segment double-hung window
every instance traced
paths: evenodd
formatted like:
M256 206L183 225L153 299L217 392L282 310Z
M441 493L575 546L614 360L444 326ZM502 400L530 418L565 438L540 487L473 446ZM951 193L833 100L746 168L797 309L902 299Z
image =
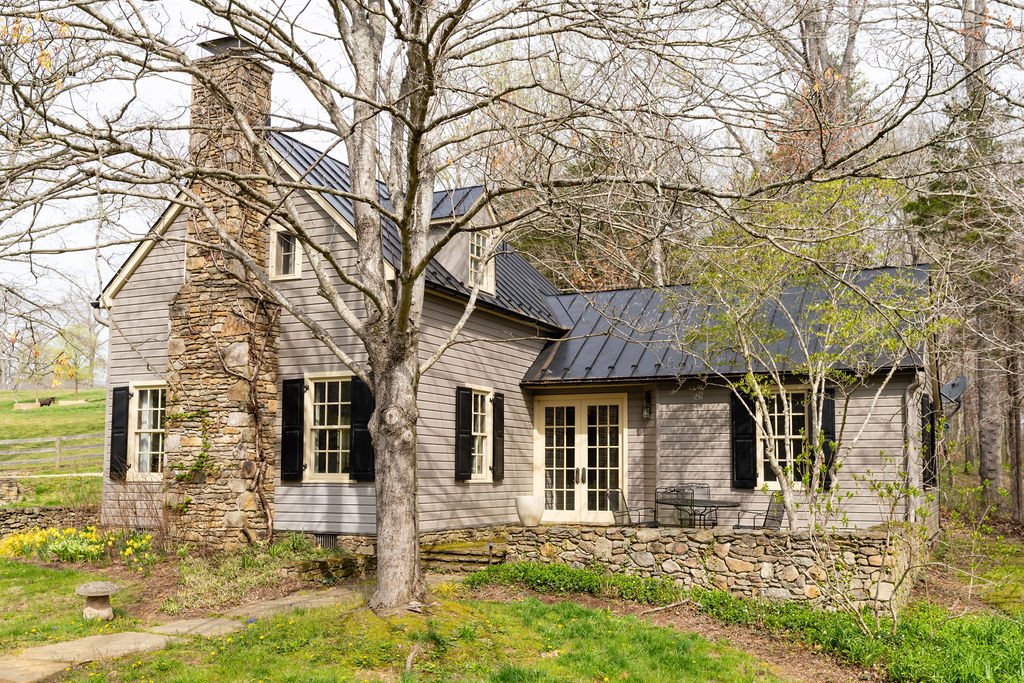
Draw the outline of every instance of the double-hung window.
M164 468L164 446L166 434L164 420L166 412L166 384L133 385L130 409L130 442L131 447L129 471L134 479L160 479Z
M296 279L301 276L301 252L297 236L289 232L282 227L275 227L271 230L270 247L270 273L271 279L279 280Z
M473 389L472 394L472 432L473 440L471 468L471 480L483 480L489 477L490 469L491 439L490 398L493 393Z
M308 436L307 469L311 479L318 479L348 481L350 469L352 398L351 393L351 379L347 377L310 378L308 383L306 416Z
M766 485L771 490L779 487L778 479L770 464L769 453L769 444L773 444L777 460L783 469L788 467L791 479L798 484L802 479L804 469L803 454L807 432L807 408L806 393L789 391L784 397L778 394L766 397L768 413L760 423L758 448L760 464L758 485Z
M489 232L482 230L469 233L468 276L468 283L470 287L478 286L482 290L493 294L494 288L494 266L493 259L488 259L487 254L490 244Z

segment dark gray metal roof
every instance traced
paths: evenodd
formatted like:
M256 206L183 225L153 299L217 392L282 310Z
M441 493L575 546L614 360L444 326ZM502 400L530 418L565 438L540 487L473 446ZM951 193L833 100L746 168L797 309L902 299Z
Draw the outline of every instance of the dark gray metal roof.
M502 243L495 258L495 296L481 291L478 295L478 303L553 328L561 328L550 309L547 297L558 294L559 290L508 244ZM271 133L270 144L281 156L312 185L348 193L351 186L349 170L346 164L284 134ZM433 198L432 220L454 218L465 214L484 193L482 186L436 191ZM437 261L433 259L425 271L428 286L462 297L469 297L470 290ZM394 268L401 264L402 246L397 227L386 220L382 232L385 257ZM326 192L321 195L346 221L354 222L351 199ZM387 204L386 189L379 183L383 203Z
M559 324L569 328L564 337L547 344L522 380L525 385L589 382L627 381L742 373L742 357L730 350L709 359L682 353L680 340L685 330L696 326L714 312L709 305L700 302L692 287L681 286L659 289L634 289L551 296L548 300ZM788 318L813 326L816 315L814 305L825 300L820 291L795 286L784 292L781 306L766 303L764 310L769 329L775 330L777 339L769 346L768 355L780 360L779 369L784 372L797 368L804 358ZM927 289L928 273L926 268L862 270L852 281L862 289L883 273L899 273L916 288ZM909 369L921 366L915 354L909 353L895 361L898 367ZM804 335L812 342L819 337ZM878 356L869 359L877 363ZM880 364L889 365L892 359ZM866 358L873 353L865 351Z

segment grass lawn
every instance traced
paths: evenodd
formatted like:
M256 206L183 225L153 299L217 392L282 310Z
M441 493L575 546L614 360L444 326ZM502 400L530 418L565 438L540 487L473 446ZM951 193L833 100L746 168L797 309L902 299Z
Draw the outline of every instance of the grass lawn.
M62 506L91 506L100 504L102 477L43 477L19 476L18 481L21 499L5 507Z
M777 680L759 662L742 653L691 634L684 634L569 603L547 605L533 599L510 603L445 601L428 616L413 615L381 619L365 608L346 606L299 612L254 623L238 634L212 640L198 638L157 653L90 665L69 676L67 680L156 681L327 681L356 680L542 682L553 681L717 681L728 683Z
M971 588L985 604L1016 616L1024 613L1024 545L1014 539L961 531L948 533L937 547L934 554L936 560L946 562L964 571L961 581L972 584Z
M6 653L15 648L27 647L103 633L127 630L133 627L137 622L127 617L117 608L117 604L130 603L141 589L140 585L121 581L122 591L114 599L115 619L105 623L83 620L80 613L85 599L74 594L75 587L83 583L108 578L101 572L84 572L67 569L54 569L0 558L0 624L0 653Z
M88 403L68 406L51 406L24 411L13 411L14 392L6 391L0 393L0 440L17 439L99 433L104 431L106 389L100 388L79 391L79 397ZM44 390L39 393L41 397L56 396L60 401L73 399L74 390L61 389L57 390ZM31 402L34 398L34 392L20 391L18 395L19 402ZM15 447L0 447L10 451ZM17 459L30 459L30 455Z

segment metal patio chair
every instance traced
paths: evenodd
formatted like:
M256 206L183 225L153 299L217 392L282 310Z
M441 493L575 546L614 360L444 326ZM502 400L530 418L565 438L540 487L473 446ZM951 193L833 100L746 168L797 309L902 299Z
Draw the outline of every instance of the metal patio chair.
M621 489L611 489L602 493L606 497L608 510L612 512L616 526L635 526L652 527L656 525L653 519L654 507L630 507Z
M742 529L753 530L760 529L777 530L781 529L782 522L785 516L785 509L782 495L780 491L774 491L771 495L767 510L763 513L757 513L753 515L754 525L734 525L733 529ZM755 521L759 518L761 518L760 525Z

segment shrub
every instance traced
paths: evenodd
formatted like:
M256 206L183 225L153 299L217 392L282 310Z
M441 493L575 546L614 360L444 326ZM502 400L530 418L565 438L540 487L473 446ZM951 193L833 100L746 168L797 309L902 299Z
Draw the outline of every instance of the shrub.
M619 574L599 573L592 569L578 569L564 565L522 562L508 564L492 565L467 577L464 583L472 587L494 584L501 585L522 584L540 592L561 593L582 593L594 595L602 595L653 604L668 604L679 599L683 592L670 579L641 577Z

